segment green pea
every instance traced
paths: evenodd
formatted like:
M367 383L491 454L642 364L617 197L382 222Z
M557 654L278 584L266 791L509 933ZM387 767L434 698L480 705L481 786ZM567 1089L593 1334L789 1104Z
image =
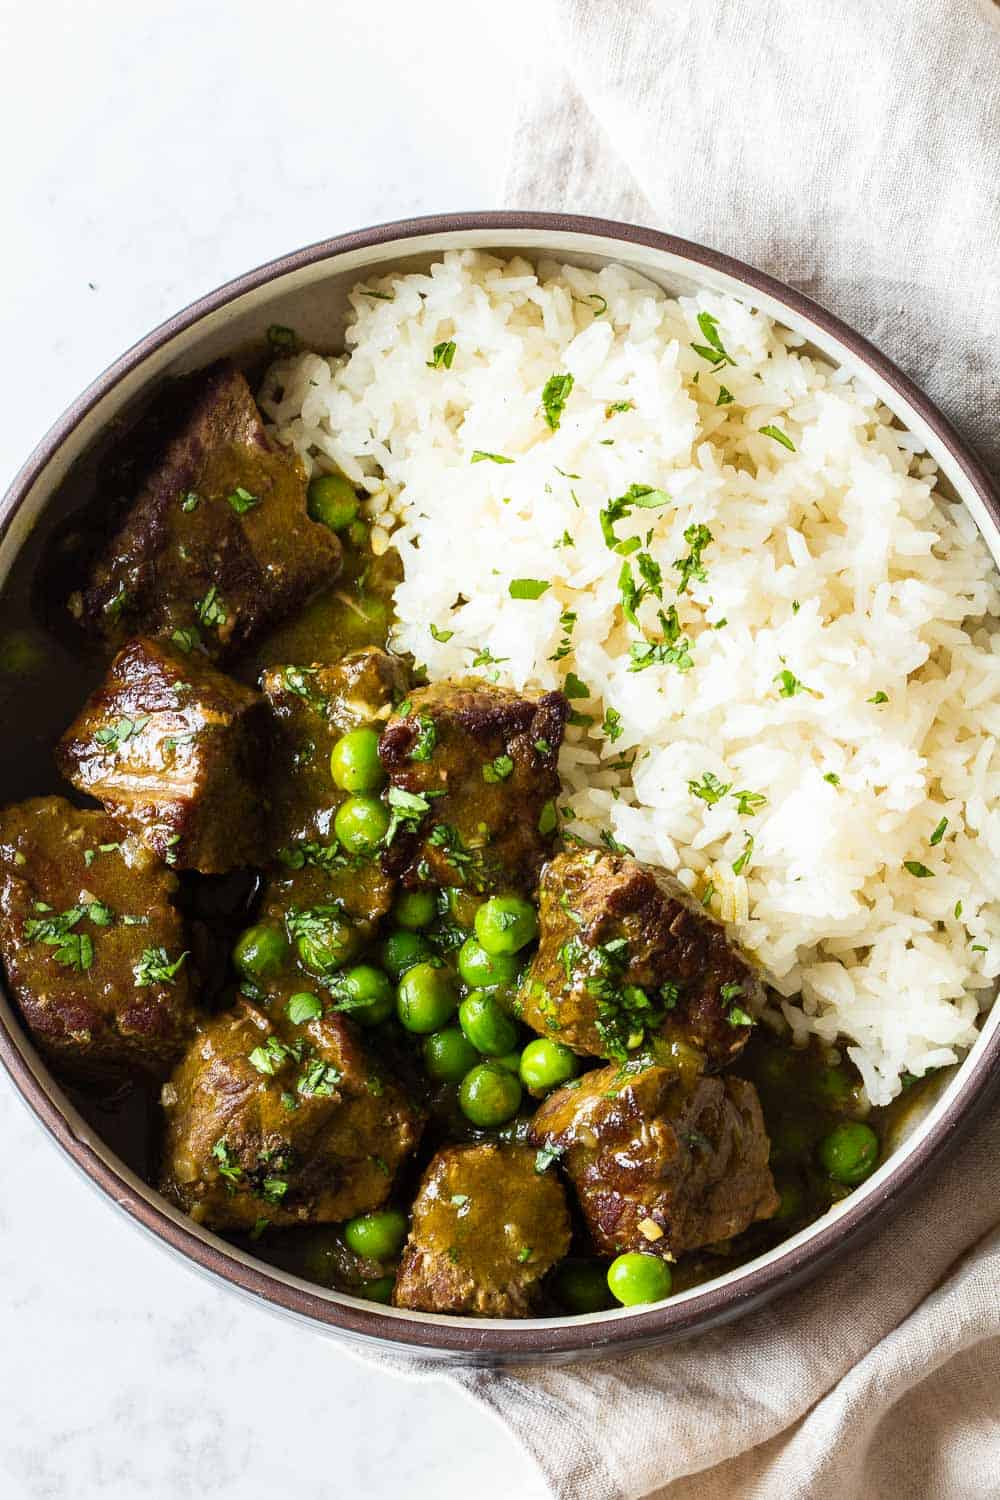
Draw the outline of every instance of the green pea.
M411 930L418 930L430 926L437 916L437 898L434 892L426 890L401 891L394 904L391 915L399 927Z
M275 976L288 960L290 953L289 942L279 928L266 923L261 923L247 929L241 934L234 947L232 957L235 966L246 979L258 980Z
M576 1077L579 1070L579 1060L574 1052L563 1044L546 1038L538 1038L528 1043L521 1055L520 1068L521 1081L532 1095L540 1097Z
M492 896L480 906L475 915L475 933L483 949L492 956L515 954L535 938L538 932L537 912L531 903L517 895Z
M316 1229L308 1233L308 1237L302 1251L303 1274L308 1279L327 1286L334 1284L343 1264L343 1251L332 1229Z
M334 829L341 844L350 854L371 854L379 847L389 827L390 815L384 803L374 796L352 795L337 810L334 822Z
M876 1168L879 1152L879 1142L876 1133L867 1125L861 1122L845 1121L835 1127L819 1144L818 1153L821 1164L834 1181L852 1187L864 1180Z
M362 793L378 791L384 784L386 779L378 754L379 735L374 729L360 728L343 735L334 745L330 757L331 778L339 788L351 793Z
M459 1092L460 1109L472 1123L483 1128L498 1127L514 1117L520 1106L522 1095L520 1082L512 1073L495 1063L483 1063L472 1069L463 1080Z
M398 979L412 966L430 959L434 956L433 950L424 938L416 933L403 930L397 930L389 934L380 946L380 957L382 965L393 978Z
M776 1220L783 1221L799 1218L804 1210L804 1195L801 1183L793 1177L785 1176L776 1177L775 1186L779 1196L779 1206L774 1216Z
M515 956L509 955L490 955L476 937L469 937L463 944L458 953L458 969L462 980L472 988L490 988L511 983L517 974L518 966Z
M420 1034L428 1034L440 1029L453 1015L457 1004L457 994L452 974L437 961L426 961L417 964L407 970L400 979L397 992L397 1011L401 1022L407 1030Z
M391 1275L380 1276L363 1282L359 1289L359 1295L366 1299L377 1303L386 1304L390 1303L395 1284L395 1277Z
M381 1210L353 1218L344 1225L343 1238L349 1249L355 1254L363 1258L379 1261L390 1261L396 1258L402 1249L407 1236L407 1220L405 1214L397 1210Z
M553 1291L562 1305L572 1314L584 1314L605 1310L612 1304L605 1266L596 1261L568 1259L560 1264L553 1277Z
M460 1083L468 1071L479 1062L479 1054L460 1029L452 1026L428 1035L423 1043L423 1055L427 1073L433 1081L445 1083Z
M387 974L372 965L362 964L352 968L345 973L336 986L334 1010L349 1012L353 1019L365 1026L377 1025L386 1020L395 1010L395 997L392 984Z
M356 955L361 945L361 940L355 928L342 916L333 910L321 917L315 916L307 931L300 933L296 940L296 950L299 960L307 969L316 974L327 974L340 968Z
M316 475L309 483L307 493L307 509L310 517L336 531L341 531L348 527L358 514L360 507L360 501L350 481L342 474Z
M816 1087L821 1096L833 1106L843 1105L850 1101L854 1086L849 1074L841 1067L826 1067L816 1077Z
M626 1306L636 1305L658 1301L670 1295L672 1284L672 1277L669 1265L658 1256L642 1252L628 1252L617 1257L607 1270L607 1285L617 1301Z
M504 1012L494 997L476 989L463 1001L459 1009L459 1021L462 1031L478 1052L488 1056L499 1056L510 1052L516 1045L518 1035L516 1026Z
M347 537L351 545L356 548L361 548L367 545L369 538L368 528L364 521L359 518L352 521L347 528ZM371 619L372 613L369 608L368 613Z

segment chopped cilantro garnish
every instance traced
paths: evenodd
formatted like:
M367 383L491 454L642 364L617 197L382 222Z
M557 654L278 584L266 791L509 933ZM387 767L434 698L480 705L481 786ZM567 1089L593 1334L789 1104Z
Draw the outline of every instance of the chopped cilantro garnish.
M734 398L732 394L725 385L720 384L719 392L715 404L718 407L724 406L734 402Z
M602 731L609 742L614 743L625 733L621 726L621 713L612 707L608 707L601 725Z
M427 366L432 369L443 368L450 369L456 352L456 343L451 340L438 343L434 346L432 359L426 362Z
M747 832L744 836L744 847L742 852L732 865L733 874L740 875L748 871L754 847L754 837Z
M187 627L179 627L171 633L171 641L178 649L187 654L201 646L201 636L197 627L192 625Z
M260 1073L266 1076L274 1076L293 1054L277 1037L272 1035L268 1037L265 1043L254 1048L248 1055L248 1062Z
M109 749L115 749L142 732L150 722L150 716L147 715L134 720L123 717L114 724L105 727L96 731L94 738L97 743Z
M615 414L624 412L634 409L635 403L631 400L624 399L608 404L605 409L605 416L608 420Z
M220 1175L233 1184L238 1181L242 1175L242 1171L224 1135L218 1139L211 1149L211 1155L217 1163Z
M470 462L474 464L484 461L488 461L498 464L511 464L515 462L512 458L502 455L482 450L474 450L471 457Z
M418 732L413 747L409 753L409 760L416 762L426 762L430 760L437 742L437 732L433 720L428 716L421 714L417 718Z
M704 802L709 806L714 806L728 794L732 787L732 783L723 783L712 771L704 771L700 782L692 779L688 781L688 789L691 794Z
M633 483L625 494L609 501L608 505L599 512L599 520L606 545L612 550L634 549L629 542L620 542L614 531L614 526L617 521L630 515L633 508L654 509L661 508L670 503L670 497L662 490L648 485ZM638 539L630 539L638 546Z
M903 860L904 867L907 871L917 878L933 878L934 872L920 862L915 860Z
M289 1020L294 1024L302 1024L308 1021L319 1018L322 1014L322 1004L315 995L305 992L301 992L292 996L287 1004L286 1011Z
M630 659L629 672L638 672L655 665L674 665L681 673L690 670L694 664L690 651L690 641L680 633L680 625L675 607L671 606L666 612L659 610L659 618L663 634L661 641L633 642L630 647Z
M564 1154L565 1147L554 1144L547 1144L537 1151L535 1159L535 1172L543 1173Z
M504 781L512 774L514 767L513 759L505 754L501 754L482 766L482 778L485 783L494 784Z
M707 526L699 523L693 523L685 529L684 538L690 550L688 556L674 561L673 566L680 574L680 581L677 588L678 595L686 592L691 579L704 582L707 575L701 559L704 549L713 539L713 535Z
M554 800L550 799L543 804L538 820L538 830L544 837L555 831L558 824L558 814Z
M692 349L716 369L726 364L735 366L735 362L725 349L718 331L718 319L705 311L701 311L697 317L698 324L706 341L705 345L691 342Z
M199 620L202 625L209 627L224 625L229 617L224 603L220 597L216 586L212 584L204 598L196 602L195 609Z
M768 424L757 430L763 435L768 436L790 451L795 452L795 446L791 439L779 428L771 424Z
M454 631L450 630L442 630L432 623L429 627L430 633L433 639L440 643L445 643L451 639L454 635Z
M165 947L145 948L133 970L135 987L146 987L156 984L172 984L188 955L187 951L181 953L176 960L171 961Z
M564 695L570 699L588 699L591 695L590 688L575 675L571 670L566 676L563 686Z
M554 374L546 381L542 394L542 401L547 425L554 431L559 428L562 414L574 385L574 377L568 373L563 374Z
M812 691L793 674L789 669L784 668L771 680L779 684L779 695L784 698L791 698L802 693L808 693Z
M758 810L767 803L767 797L763 794L746 790L734 791L733 795L737 802L737 813L741 816L755 816Z
M260 497L256 496L241 486L237 486L227 497L228 503L237 514L242 516L261 503Z
M195 491L189 491L181 495L180 506L182 512L190 513L197 509L200 502L200 497Z
M867 700L869 704L880 705L890 701L888 696L884 691L879 690Z
M824 773L823 779L830 784L836 786L840 784L840 778L838 774L833 772Z
M547 581L527 578L511 579L509 586L509 594L512 599L521 600L535 600L540 597L551 587L551 583Z

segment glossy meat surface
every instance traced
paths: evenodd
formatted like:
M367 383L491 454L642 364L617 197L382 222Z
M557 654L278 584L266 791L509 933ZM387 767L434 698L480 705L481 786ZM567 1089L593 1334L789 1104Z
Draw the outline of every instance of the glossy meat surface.
M418 1142L421 1120L396 1083L371 1062L349 1022L333 1014L295 1024L287 1016L288 991L272 998L269 1014L244 1000L202 1028L162 1092L167 1129L161 1190L197 1221L216 1228L246 1229L339 1221L378 1207L388 1197L396 1171Z
M307 517L305 470L295 453L271 447L246 380L233 366L222 362L172 388L168 395L178 410L174 430L138 490L125 519L98 560L84 590L70 599L70 608L87 630L115 647L133 634L168 635L179 630L199 640L210 656L221 659L246 645L252 638L338 574L342 550L335 534Z
M428 1167L413 1206L411 1233L399 1268L393 1300L397 1307L495 1317L530 1316L539 1280L570 1248L570 1222L563 1188L555 1174L536 1172L535 1151L522 1145L483 1144L450 1147L438 1152Z
M62 798L50 796L7 807L0 812L0 948L9 987L39 1047L72 1076L97 1078L130 1070L156 1075L164 1073L180 1053L195 1026L182 920L171 902L177 881L136 838L130 838L101 811L78 811Z
M262 696L215 669L200 652L184 652L163 642L139 637L115 656L106 678L62 738L55 754L59 769L75 787L99 800L114 818L139 835L157 856L176 868L218 873L262 861L265 843L262 789L268 757L269 716Z
M712 1066L723 1066L742 1049L750 1030L744 1018L752 1017L763 1001L763 984L750 963L731 945L722 926L667 872L621 855L580 849L555 856L544 869L540 886L540 944L518 996L519 1013L526 1024L586 1055L622 1059L649 1038L675 1039L706 1054Z
M425 802L394 839L388 858L407 884L438 884L481 892L499 889L533 889L542 863L552 850L558 819L556 805L560 785L556 766L569 706L561 693L550 693L535 701L476 680L459 683L441 683L412 692L381 734L380 755L394 787Z
M774 1212L779 1204L768 1164L769 1145L756 1092L750 1083L735 1077L694 1076L663 1066L632 1063L598 1069L551 1095L535 1113L531 1138L557 1155L575 1188L597 1252L611 1256L627 1251L646 1251L671 1259L686 1250L727 1239Z

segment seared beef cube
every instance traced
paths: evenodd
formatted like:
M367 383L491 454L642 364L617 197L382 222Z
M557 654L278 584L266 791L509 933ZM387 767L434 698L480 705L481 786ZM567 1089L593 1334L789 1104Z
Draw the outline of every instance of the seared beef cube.
M750 1020L763 1003L763 984L749 962L729 943L724 930L669 873L626 857L588 849L557 855L543 870L540 888L540 944L518 995L519 1013L526 1024L585 1055L622 1059L650 1037L692 1046L705 1054L713 1066L722 1066L742 1049L749 1033Z
M540 1174L535 1167L536 1152L522 1145L486 1144L445 1148L431 1160L413 1206L411 1231L399 1268L393 1298L395 1307L493 1317L525 1317L531 1314L538 1284L547 1271L568 1253L570 1224L564 1190L554 1173Z
M263 697L215 669L199 652L188 655L162 642L140 638L128 644L114 659L105 680L60 741L56 755L59 769L75 787L99 800L116 820L136 831L159 857L178 868L218 874L238 866L261 862L265 848L261 791L266 767L270 717Z
M340 1016L318 1014L300 1020L289 991L272 1001L270 1017L245 1000L203 1027L161 1093L167 1123L161 1190L198 1222L216 1228L241 1229L339 1221L379 1207L388 1197L397 1168L417 1144L421 1120L398 1086L370 1064L349 1023Z
M409 676L404 661L374 647L348 654L333 666L274 666L261 675L261 687L272 708L276 723L275 749L269 786L272 811L271 840L273 849L286 851L302 844L336 843L332 823L337 809L348 794L339 789L331 776L330 753L342 734L361 727L381 728L391 711L392 704L405 694Z
M311 946L323 950L321 931L326 915L336 924L346 922L353 933L348 943L348 960L355 958L362 941L371 937L379 918L390 910L396 886L395 880L383 872L378 856L349 855L334 842L329 845L302 844L282 854L281 868L277 868L265 885L258 921L286 927L294 946L298 936L320 929L320 942ZM321 973L315 962L305 966L312 973Z
M598 1254L613 1256L626 1251L644 1251L672 1259L683 1251L725 1240L775 1212L779 1202L768 1165L769 1147L757 1094L750 1083L735 1077L698 1076L675 1068L629 1063L598 1069L549 1096L534 1116L532 1138L549 1154L559 1157L575 1188Z
M548 693L537 701L477 681L439 684L414 691L381 735L380 755L395 790L406 795L396 810L402 822L387 855L407 885L434 884L482 892L499 889L533 889L543 860L552 850L558 819L556 803L560 787L556 766L569 706L561 693Z
M70 608L88 631L116 646L133 634L164 635L187 641L199 640L209 655L219 658L237 651L266 626L292 610L340 571L341 549L335 533L307 517L305 468L293 452L271 446L244 376L231 365L220 362L169 393L182 412L170 442L165 445L121 525L99 559L83 592L70 598Z
M101 811L80 811L58 796L32 800L0 810L0 948L10 991L37 1043L61 1069L77 1077L101 1078L135 1069L162 1076L181 1052L195 1025L181 919L170 900L178 882L137 839L128 836Z

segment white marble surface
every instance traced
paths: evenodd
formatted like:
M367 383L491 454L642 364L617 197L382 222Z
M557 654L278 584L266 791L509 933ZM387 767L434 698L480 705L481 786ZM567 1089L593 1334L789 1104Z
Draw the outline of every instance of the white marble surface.
M384 0L377 6L341 0L174 0L156 5L134 0L0 0L0 45L6 64L0 106L5 212L0 247L5 313L0 474L5 482L62 408L104 365L161 319L226 278L285 250L351 227L418 213L498 205L520 61L514 54L526 0L494 8L447 0ZM4 1081L0 1081L3 1190L0 1196L0 1494L7 1500L186 1500L190 1497L332 1497L539 1500L546 1490L516 1445L453 1389L436 1382L409 1384L359 1363L335 1344L253 1307L174 1261L113 1213L51 1146Z

